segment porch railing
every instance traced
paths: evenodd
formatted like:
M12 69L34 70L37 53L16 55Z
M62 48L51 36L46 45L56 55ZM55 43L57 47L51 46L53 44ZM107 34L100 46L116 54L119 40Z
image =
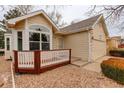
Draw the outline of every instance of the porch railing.
M58 63L62 62L66 62L69 61L69 51L67 50L60 50L58 51L41 51L41 58L40 56L41 60L41 67L44 66Z
M34 68L34 53L32 52L18 52L18 67L21 68Z
M69 49L62 49L60 50L41 51L14 51L14 56L15 68L15 72L20 73L24 73L22 72L29 73L35 73L39 74L37 73L43 72L50 69L55 68L62 65L69 64L71 60L71 50Z

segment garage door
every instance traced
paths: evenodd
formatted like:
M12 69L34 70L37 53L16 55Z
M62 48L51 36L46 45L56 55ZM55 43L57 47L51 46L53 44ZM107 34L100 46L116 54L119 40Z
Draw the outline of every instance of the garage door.
M93 40L92 45L92 51L91 49L92 53L92 60L95 60L101 57L106 55L106 42L97 40Z

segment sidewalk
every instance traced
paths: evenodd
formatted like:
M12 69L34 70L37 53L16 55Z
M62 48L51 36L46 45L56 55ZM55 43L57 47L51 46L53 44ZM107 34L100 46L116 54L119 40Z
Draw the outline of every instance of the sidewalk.
M103 57L98 59L94 62L88 64L82 67L83 68L87 70L94 71L95 72L99 72L100 73L101 72L101 68L100 65L103 60L106 60L113 57L109 56L105 56Z

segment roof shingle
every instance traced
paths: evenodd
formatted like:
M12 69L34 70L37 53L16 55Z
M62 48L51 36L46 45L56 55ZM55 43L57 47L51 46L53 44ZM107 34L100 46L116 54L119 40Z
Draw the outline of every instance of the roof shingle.
M60 29L61 32L63 33L67 33L78 32L82 30L82 31L92 29L92 27L97 20L101 15L102 14L95 16L81 21L73 24Z

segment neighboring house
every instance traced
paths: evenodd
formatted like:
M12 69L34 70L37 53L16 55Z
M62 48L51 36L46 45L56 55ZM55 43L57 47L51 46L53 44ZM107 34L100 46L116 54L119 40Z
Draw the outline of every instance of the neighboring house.
M120 44L119 43L118 48L124 48L124 39L122 38L121 37Z
M112 37L109 37L107 40L108 50L115 49L113 48L118 48L118 47L121 43L121 36L116 36Z
M7 26L10 30L8 34L7 32L5 35L5 57L6 59L10 59L11 58L13 54L13 50L20 50L18 51L26 50L30 51L31 50L43 50L62 49L72 49L72 57L76 57L81 59L82 61L86 61L90 62L95 60L98 58L106 55L106 38L108 37L108 33L104 19L102 15L98 15L90 18L73 24L63 28L59 29L56 25L48 16L44 11L40 10L23 16L11 19L7 21Z

